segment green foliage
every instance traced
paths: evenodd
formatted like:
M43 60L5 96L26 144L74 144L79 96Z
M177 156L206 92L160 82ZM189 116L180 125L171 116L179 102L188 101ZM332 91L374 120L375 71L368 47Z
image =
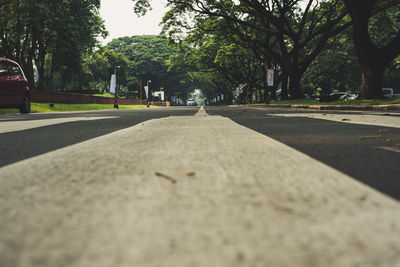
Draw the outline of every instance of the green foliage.
M7 57L14 59L20 63L24 69L31 86L35 86L41 89L52 89L54 76L58 74L61 78L62 87L66 88L70 83L87 84L87 79L82 75L86 70L82 68L83 59L86 54L92 51L93 47L97 45L96 37L106 35L104 25L98 13L100 5L100 0L65 0L61 1L45 0L36 1L26 0L14 0L0 6L0 36L0 46ZM34 66L36 66L38 77L38 83L34 83Z
M117 83L122 85L130 92L139 98L139 94L140 81L142 81L142 86L146 85L147 81L151 80L150 87L152 91L157 91L162 88L168 97L175 96L186 99L188 95L194 88L190 74L185 70L180 70L171 68L171 59L179 53L168 45L166 39L160 36L146 35L140 36L124 37L115 39L100 49L90 57L88 65L93 75L93 82L94 86L106 89L109 87L110 76L114 71L114 67L118 65L122 67L117 71ZM144 98L144 92L142 97Z
M129 61L122 53L112 50L105 48L103 48L98 51L92 54L92 56L87 59L86 64L87 67L90 71L93 77L92 83L94 88L101 88L108 91L111 75L115 73L117 66L121 67L117 69L117 81L118 85L127 85L127 80L126 78Z
M310 66L302 77L304 91L311 95L317 93L316 88L321 88L321 93L325 95L329 94L335 90L344 91L358 91L360 80L360 69L355 52L354 46L352 42L352 32L350 28L333 39L329 40L325 48L321 53L310 65Z
M56 104L52 107L49 106L49 103L31 103L31 113L50 112L55 112L76 111L99 110L105 110L114 109L114 104ZM119 109L136 109L147 108L147 105L119 105ZM14 114L19 113L19 109L0 109L0 114Z
M371 17L368 27L369 33L374 44L378 47L383 47L387 45L391 42L398 32L400 28L400 10L398 6L397 6L384 10Z

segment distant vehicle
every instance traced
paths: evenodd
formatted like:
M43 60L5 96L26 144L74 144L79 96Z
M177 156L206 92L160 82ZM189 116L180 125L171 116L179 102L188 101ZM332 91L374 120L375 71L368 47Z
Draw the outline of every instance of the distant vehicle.
M345 100L345 97L349 94L346 92L334 92L336 93L331 93L329 97L331 101L344 100Z
M393 99L400 98L400 94L395 94L392 88L382 88L382 91L385 98Z
M331 93L330 96L331 101L335 101L339 100L340 101L353 100L357 99L358 95L359 94L354 93L344 92L334 92L336 93Z
M356 93L349 93L341 98L344 98L340 100L354 100L358 99L358 96L360 96Z
M188 101L187 99L186 105L189 106L197 106L197 102L195 100L191 99L189 99Z
M20 65L16 62L6 58L0 57L0 108L19 108L20 113L29 113L31 108L30 91L27 80Z
M358 98L358 94L357 93L341 92L334 92L329 95L325 96L323 95L315 98L315 99L320 101L321 102L341 101L354 100L355 100Z

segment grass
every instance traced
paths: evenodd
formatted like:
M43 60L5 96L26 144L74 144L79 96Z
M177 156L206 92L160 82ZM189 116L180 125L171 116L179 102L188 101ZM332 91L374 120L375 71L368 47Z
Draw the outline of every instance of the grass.
M54 104L54 107L50 107L49 103L31 103L31 113L50 112L76 111L100 110L110 109L114 109L113 104ZM119 105L119 109L137 109L146 108L146 105ZM19 113L19 109L0 109L0 114L12 114Z
M400 99L396 99L392 100L388 99L372 100L360 100L342 101L324 102L320 102L316 100L304 99L300 99L298 100L285 100L279 101L275 100L271 101L271 104L295 104L316 105L358 105L362 106L367 105L379 105L396 104L400 104Z
M297 100L280 100L282 101L277 100L273 100L272 99L271 104L307 104L305 105L319 104L319 101L315 100L305 99L299 99Z
M103 97L110 98L115 98L115 95L108 92L103 93L105 94L94 94L90 96L94 96ZM119 97L117 98L127 98L125 97L117 96Z

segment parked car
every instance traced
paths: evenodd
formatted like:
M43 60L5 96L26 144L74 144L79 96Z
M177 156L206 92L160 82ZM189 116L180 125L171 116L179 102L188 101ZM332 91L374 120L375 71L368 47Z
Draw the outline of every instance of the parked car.
M30 95L30 91L27 80L22 69L18 63L6 58L0 57L0 108L19 108L21 113L29 113L31 106Z
M358 99L358 93L348 93L347 95L343 96L342 97L340 100L354 100Z
M391 99L393 99L400 98L400 94L395 94L392 88L382 88L382 90L384 97Z
M197 106L197 102L195 100L191 99L189 99L188 101L187 99L186 105L189 106Z
M330 96L331 101L344 100L345 100L346 96L350 93L346 92L334 92L336 93L331 93Z
M325 96L320 96L319 98L320 102L324 102L339 101L355 100L358 98L358 94L357 93L341 92L334 92L329 95Z

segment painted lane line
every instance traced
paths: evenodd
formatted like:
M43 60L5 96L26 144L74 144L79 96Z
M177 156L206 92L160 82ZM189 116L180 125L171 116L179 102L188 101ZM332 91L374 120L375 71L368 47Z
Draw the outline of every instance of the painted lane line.
M400 203L296 150L220 116L201 116L172 117L154 120L0 168L0 266L71 266L77 267L142 266L218 266L222 267L259 266L400 266ZM177 180L172 186L154 173L162 173ZM191 179L186 179L189 172L197 174Z
M66 118L44 119L37 120L19 121L13 121L1 122L0 120L0 133L4 133L11 132L26 130L30 129L35 128L53 125L71 122L83 121L94 120L101 120L106 119L119 118L116 116L107 116L105 117L74 117Z

